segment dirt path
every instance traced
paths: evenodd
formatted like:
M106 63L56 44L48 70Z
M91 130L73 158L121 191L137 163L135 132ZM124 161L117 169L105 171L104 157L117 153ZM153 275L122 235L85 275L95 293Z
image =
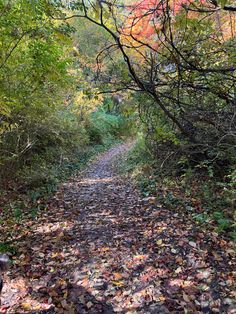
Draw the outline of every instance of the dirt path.
M85 171L79 177L75 177L62 186L40 218L25 225L25 233L18 242L20 255L16 258L3 293L2 313L77 313L81 314L138 313L236 313L233 301L235 296L233 292L233 250L231 244L223 240L213 232L207 233L193 225L190 218L184 214L172 212L162 208L154 198L141 199L134 187L125 179L117 175L115 166L132 144L124 144L116 147L103 154Z

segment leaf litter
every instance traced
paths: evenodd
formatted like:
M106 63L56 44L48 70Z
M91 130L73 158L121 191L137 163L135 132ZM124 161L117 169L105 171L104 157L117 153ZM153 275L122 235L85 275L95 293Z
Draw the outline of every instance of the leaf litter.
M5 279L0 313L67 313L71 314L122 313L132 314L165 313L236 313L234 281L235 269L235 252L233 243L224 239L212 230L201 230L185 212L171 210L162 207L156 198L142 198L136 188L128 179L117 174L116 166L131 147L130 143L120 145L103 154L82 173L72 178L62 186L36 220L25 219L12 230L5 230L6 234L10 234L17 247L17 254L12 256L12 266Z

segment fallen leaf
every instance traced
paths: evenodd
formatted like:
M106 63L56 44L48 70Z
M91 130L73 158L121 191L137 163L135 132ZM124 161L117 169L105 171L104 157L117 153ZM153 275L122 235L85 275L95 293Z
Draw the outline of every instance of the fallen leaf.
M189 241L189 245L195 248L197 247L197 244L195 242L191 241Z

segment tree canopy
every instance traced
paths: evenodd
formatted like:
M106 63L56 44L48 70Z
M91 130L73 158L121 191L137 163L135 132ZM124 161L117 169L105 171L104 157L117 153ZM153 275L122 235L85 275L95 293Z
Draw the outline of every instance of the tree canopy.
M0 266L0 294L3 289L5 306L0 306L1 313L55 313L124 313L172 313L233 313L233 258L232 239L236 238L235 222L236 176L236 0L0 0ZM12 259L9 275L12 280L3 288L2 272L7 272L8 256ZM89 167L87 162L103 152Z

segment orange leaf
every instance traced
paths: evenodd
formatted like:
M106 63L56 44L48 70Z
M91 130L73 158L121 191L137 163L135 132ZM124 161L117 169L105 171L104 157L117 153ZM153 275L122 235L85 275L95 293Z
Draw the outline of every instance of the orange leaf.
M113 273L115 280L119 280L119 279L123 278L123 275L120 273Z

